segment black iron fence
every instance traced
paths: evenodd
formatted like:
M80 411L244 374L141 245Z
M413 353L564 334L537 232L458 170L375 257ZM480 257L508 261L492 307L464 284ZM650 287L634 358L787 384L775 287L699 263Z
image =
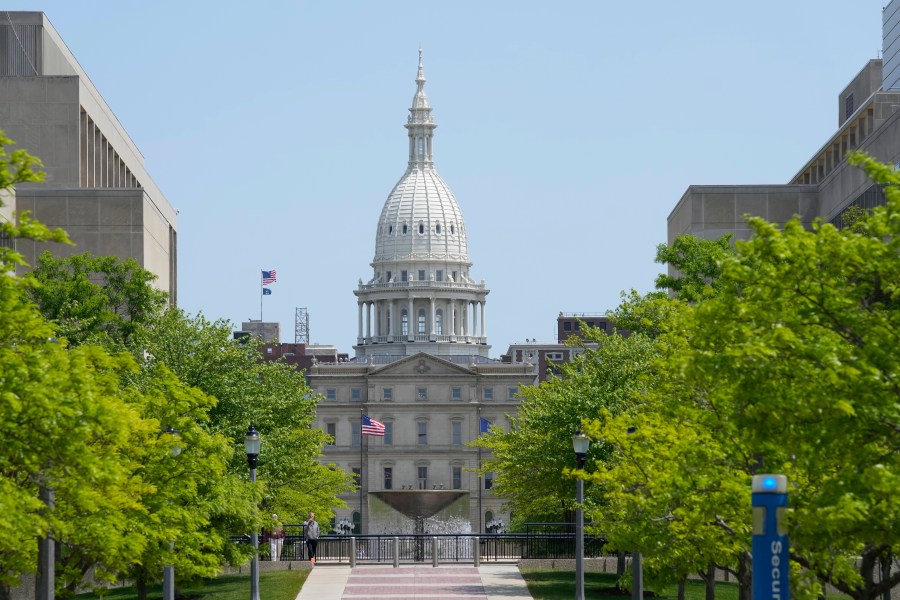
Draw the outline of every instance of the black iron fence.
M431 562L436 552L439 562L473 562L475 549L474 538L478 538L478 552L482 561L512 561L522 559L575 559L575 533L528 533L522 534L502 533L498 534L483 534L359 535L355 536L339 535L323 536L319 541L317 549L317 561L349 563L355 547L355 561L365 563L393 563L396 553L398 561L404 563ZM286 535L283 542L281 560L308 560L302 526L286 526ZM605 539L593 536L585 536L585 558L601 557ZM260 555L263 560L269 560L269 542L264 532L260 544Z

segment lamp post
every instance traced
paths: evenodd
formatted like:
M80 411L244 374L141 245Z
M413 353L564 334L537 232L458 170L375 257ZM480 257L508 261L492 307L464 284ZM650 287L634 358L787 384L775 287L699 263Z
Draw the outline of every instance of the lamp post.
M260 435L252 423L248 429L245 439L244 444L250 471L250 478L252 483L256 483L256 469L260 450L261 440ZM259 600L259 566L258 543L258 534L255 524L251 532L251 541L253 548L253 555L251 563L251 600Z
M584 527L583 504L583 480L579 476L576 481L576 600L585 600L584 581ZM573 448L575 453L577 468L583 469L590 443L589 437L577 430L572 438Z
M174 600L175 592L174 566L170 563L163 568L163 600ZM171 446L170 452L173 458L179 456L182 450L180 445ZM164 431L170 435L180 437L179 432L170 426ZM170 551L174 551L174 542L170 540Z

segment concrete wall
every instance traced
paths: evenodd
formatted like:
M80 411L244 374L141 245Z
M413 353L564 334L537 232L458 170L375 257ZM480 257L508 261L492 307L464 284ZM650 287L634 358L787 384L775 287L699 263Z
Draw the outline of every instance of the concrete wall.
M892 0L883 10L882 18L883 24L883 55L884 65L882 90L900 89L900 0Z
M673 243L676 235L688 233L707 239L716 239L726 234L732 234L737 239L748 239L750 234L745 215L759 216L776 223L785 223L795 215L799 215L802 221L808 225L818 214L818 200L815 186L808 185L701 186L691 185L681 198L668 218L668 244Z

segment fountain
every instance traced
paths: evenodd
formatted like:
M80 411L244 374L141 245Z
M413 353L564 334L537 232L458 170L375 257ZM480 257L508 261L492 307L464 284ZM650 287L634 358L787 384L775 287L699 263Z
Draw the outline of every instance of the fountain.
M471 533L468 492L457 490L388 490L369 493L369 533L384 535L435 534L464 534ZM439 541L439 553L443 558L471 558L471 544L467 538L446 538ZM417 537L412 545L401 550L402 557L416 561L428 560L431 556L432 546L421 537Z

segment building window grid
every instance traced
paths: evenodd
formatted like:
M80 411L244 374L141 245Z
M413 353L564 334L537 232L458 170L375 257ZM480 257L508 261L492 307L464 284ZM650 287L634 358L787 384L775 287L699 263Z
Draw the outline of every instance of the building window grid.
M423 421L419 421L417 424L417 445L427 445L427 422Z
M392 388L384 388L383 391L383 399L386 400L392 400Z
M359 388L352 388L351 393L351 399L354 400L360 400L361 398L361 389Z
M384 467L383 472L383 481L385 490L391 490L393 481L393 471L392 467Z
M420 400L426 400L427 398L427 388L423 387L419 387L418 389L417 387L417 399Z
M331 440L326 444L333 447L336 443L336 423L331 422L326 424L325 433L331 437Z
M393 445L393 422L384 422L385 428L383 439L383 445Z
M454 400L461 400L462 398L461 388L459 387L453 387L451 390L451 399Z
M452 489L462 489L462 466L452 466Z
M492 400L493 398L493 389L491 388L484 388L483 391L483 399L486 400Z
M451 421L451 445L458 446L462 445L462 421Z
M351 423L351 430L352 431L351 438L351 445L355 447L360 446L361 442L361 423Z
M423 490L427 489L428 467L426 466L417 466L417 477L418 489Z

